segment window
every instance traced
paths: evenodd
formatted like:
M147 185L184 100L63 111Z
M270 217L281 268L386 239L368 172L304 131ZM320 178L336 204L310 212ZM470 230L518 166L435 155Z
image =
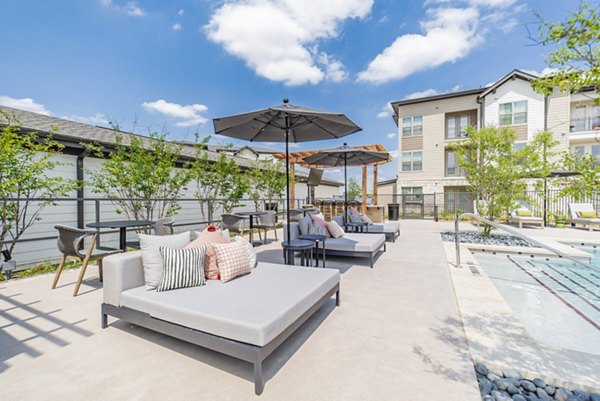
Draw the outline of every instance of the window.
M527 142L516 142L514 143L513 144L513 150L519 150L524 148L527 144Z
M467 138L467 127L476 125L477 111L475 110L471 111L465 112L446 114L446 139L450 140L454 139Z
M402 171L422 171L422 151L414 151L412 152L402 152Z
M446 151L446 164L445 175L450 176L461 177L465 175L464 169L460 168L458 162L458 154L454 151Z
M585 152L585 146L583 145L577 145L573 147L573 152L574 154L583 155Z
M509 103L503 103L499 105L499 126L505 126L521 124L527 124L527 108L528 104L526 100L525 101L521 101Z
M421 195L422 193L422 187L402 187L402 195Z
M423 116L413 116L411 117L406 117L402 118L402 137L417 136L422 136L422 124Z
M594 165L596 166L600 164L600 145L592 145L591 148L591 153L592 155L595 159Z

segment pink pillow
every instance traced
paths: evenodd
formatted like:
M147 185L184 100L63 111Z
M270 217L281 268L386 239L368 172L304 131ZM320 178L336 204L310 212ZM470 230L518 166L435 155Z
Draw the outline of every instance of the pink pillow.
M197 238L186 246L185 248L194 248L202 246L206 247L206 252L204 258L204 274L207 279L219 279L219 271L217 263L217 259L213 247L214 244L218 244L229 243L229 240L224 236L222 231L205 231L201 232L196 232Z
M331 222L327 222L326 224L329 232L333 238L338 238L343 237L345 233L341 226L336 222L332 220Z
M373 221L366 215L362 214L361 216L360 214L361 221L368 224L373 224Z
M237 241L225 244L214 244L213 246L220 274L220 281L225 282L230 281L236 277L250 273L252 269L247 252L242 241Z
M359 215L361 214L357 209L356 207L352 206L349 209L349 213L353 215Z
M325 233L326 237L331 237L331 235L327 227L327 223L322 219L316 215L311 215L311 218L314 226L321 227Z

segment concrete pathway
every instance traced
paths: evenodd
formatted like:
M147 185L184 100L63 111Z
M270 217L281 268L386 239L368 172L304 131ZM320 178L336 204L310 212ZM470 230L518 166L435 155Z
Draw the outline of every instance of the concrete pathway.
M401 400L406 401L437 400L476 401L480 398L458 311L439 233L440 225L431 221L402 221L402 234L370 270L367 259L329 258L329 266L342 271L341 306L336 308L332 299L277 351L265 363L267 383L261 397L254 396L251 365L126 323L113 321L105 331L100 329L99 308L102 294L93 270L78 298L70 296L77 271L63 273L61 288L50 290L51 275L0 283L0 380L3 400L185 400L194 399L217 400ZM277 242L258 247L260 261L282 261L281 248Z

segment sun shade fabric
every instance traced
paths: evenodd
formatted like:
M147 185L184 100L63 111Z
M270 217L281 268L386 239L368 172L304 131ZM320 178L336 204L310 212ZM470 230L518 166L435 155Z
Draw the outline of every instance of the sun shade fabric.
M200 286L205 284L203 261L206 249L205 247L201 247L185 249L178 249L162 247L159 248L163 263L163 273L161 281L156 291L166 291L181 288Z
M273 142L285 142L286 116L288 116L289 142L301 142L340 138L362 130L359 126L343 114L325 112L285 103L281 105L243 114L213 119L215 134L227 136L250 141Z
M389 158L389 153L383 152L370 151L362 148L358 148L343 146L342 147L320 151L304 159L304 162L313 166L323 166L334 167L347 165L348 166L366 165L386 160Z

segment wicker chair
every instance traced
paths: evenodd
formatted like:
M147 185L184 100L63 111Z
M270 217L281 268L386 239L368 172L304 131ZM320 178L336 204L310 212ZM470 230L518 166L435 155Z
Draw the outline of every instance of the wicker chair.
M160 219L156 220L152 227L155 235L172 235L174 232L173 228L174 220L172 217L167 217Z
M301 209L291 209L289 210L290 220L292 222L298 222L304 215L304 211ZM284 215L287 216L287 215L288 214Z
M94 230L86 230L59 225L54 226L58 231L58 240L57 242L58 248L62 255L58 269L56 271L52 285L52 289L56 288L58 282L67 258L70 257L77 259L83 262L73 293L73 297L77 295L88 265L90 261L96 260L99 268L100 279L102 280L102 259L106 256L121 252L121 250L112 249L108 250L94 251L95 244L98 232ZM85 238L90 236L90 243L84 254L80 250L80 246Z
M247 231L243 223L245 222L246 218L242 216L234 214L228 213L222 213L221 216L221 229L228 229L230 233L235 233L239 234L243 236Z
M258 216L258 223L253 226L258 229L259 236L262 242L261 230L264 230L264 239L266 243L267 237L267 230L272 229L274 232L276 241L278 240L277 236L276 217L275 211L271 210L266 211L267 214L261 215Z

